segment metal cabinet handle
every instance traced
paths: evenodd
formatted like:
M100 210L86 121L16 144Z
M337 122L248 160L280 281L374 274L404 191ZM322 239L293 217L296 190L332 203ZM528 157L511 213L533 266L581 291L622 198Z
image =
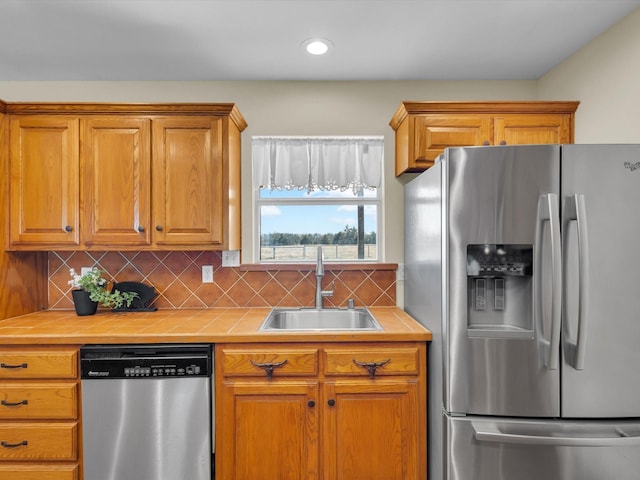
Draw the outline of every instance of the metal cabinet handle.
M140 225L137 227L137 231L140 233L143 233L145 231L145 227Z
M64 228L64 230L67 232L72 232L73 230L73 228L71 226L67 225Z
M587 294L589 282L589 252L584 195L580 194L570 196L566 201L564 213L565 221L564 229L568 232L568 223L572 221L576 221L577 227L578 271L578 308L577 337L575 345L569 345L574 351L573 367L577 370L582 370L584 366L586 351L587 331L587 325L589 306L589 299ZM563 251L568 252L568 246L565 245ZM565 261L568 256L569 255L565 255ZM566 265L564 271L568 270Z
M159 232L163 231L163 226L161 225L156 225L155 229L157 229L155 230Z
M489 425L482 427L476 426L474 423L473 427L475 439L480 442L490 442L510 444L538 445L549 446L603 447L609 447L636 446L640 444L640 436L627 435L625 432L619 432L614 436L601 436L591 437L569 436L552 436L532 435L520 433L507 433L501 432L495 425Z
M335 407L335 403L336 403L334 399L329 399L327 402L329 406L333 407L334 405Z
M311 400L309 400L307 404L308 406L308 407L312 408L315 407L315 401Z
M13 407L23 405L28 405L28 400L25 399L19 402L7 402L6 400L2 400L0 403L2 406Z
M358 366L365 368L368 372L371 379L375 377L377 367L378 368L384 366L392 360L390 358L380 362L360 362L354 359L353 358L353 363Z
M0 364L0 368L9 369L15 369L24 368L24 369L28 368L28 364L27 363L23 363L18 365L10 365L3 362L1 363Z
M26 446L28 445L28 441L26 440L24 440L21 442L13 444L2 441L0 443L1 446L5 448L14 448L22 446Z
M251 358L250 363L256 367L264 369L266 373L268 379L271 380L273 375L273 370L280 367L284 365L288 362L286 359L281 362L277 363L260 363L254 362Z
M544 310L542 304L542 262L543 224L548 221L550 234L550 253L552 258L551 313L551 331L548 343L548 353L546 363L546 367L551 370L557 369L559 360L559 347L561 328L562 269L562 262L560 238L560 224L557 194L552 194L540 195L538 206L538 216L536 228L536 243L534 247L534 256L535 260L534 273L536 280L534 287L535 302L538 315L542 325L542 314Z

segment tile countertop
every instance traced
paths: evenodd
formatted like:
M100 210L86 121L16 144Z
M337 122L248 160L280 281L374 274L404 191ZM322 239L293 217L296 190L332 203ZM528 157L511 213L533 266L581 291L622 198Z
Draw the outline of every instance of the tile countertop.
M188 343L203 342L207 343L272 342L316 342L321 341L340 342L391 341L431 341L431 332L422 326L399 307L368 307L384 331L331 331L259 332L258 328L271 310L267 308L170 309L153 312L141 312L113 313L109 311L100 311L94 316L77 316L73 310L57 311L43 311L7 319L0 321L0 344L7 345L61 344L172 343Z

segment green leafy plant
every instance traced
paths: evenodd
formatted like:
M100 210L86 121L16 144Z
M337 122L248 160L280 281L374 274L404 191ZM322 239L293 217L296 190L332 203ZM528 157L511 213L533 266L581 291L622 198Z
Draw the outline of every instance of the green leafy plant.
M105 307L118 309L125 306L129 308L134 298L138 297L138 293L134 292L121 292L115 288L112 292L108 287L108 282L103 276L103 272L97 268L94 267L83 275L78 274L73 268L69 269L72 278L68 283L75 289L79 289L87 291L91 300L100 304Z

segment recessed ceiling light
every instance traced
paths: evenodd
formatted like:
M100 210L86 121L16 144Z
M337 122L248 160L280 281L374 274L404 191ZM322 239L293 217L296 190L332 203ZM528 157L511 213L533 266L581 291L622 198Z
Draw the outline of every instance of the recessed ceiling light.
M323 55L327 53L333 45L331 41L321 38L312 38L304 41L302 45L309 54L316 55Z

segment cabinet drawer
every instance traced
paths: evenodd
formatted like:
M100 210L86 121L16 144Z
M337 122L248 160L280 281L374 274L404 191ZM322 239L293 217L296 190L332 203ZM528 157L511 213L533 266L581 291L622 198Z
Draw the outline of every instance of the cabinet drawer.
M48 378L76 378L78 369L77 349L65 348L46 348L48 349L10 350L12 349L0 350L0 378L25 378L23 379L37 378L41 379Z
M51 460L68 461L77 460L77 423L40 423L0 423L0 461L14 461L31 460L46 461Z
M338 346L324 349L325 375L343 375L370 376L370 370L375 369L375 375L417 375L419 371L419 350L417 346L397 347L375 347L357 346L349 347Z
M284 376L317 375L318 371L318 348L298 348L278 347L272 348L268 347L252 348L230 347L222 349L222 368L224 376L268 376L269 365L273 365L272 370L273 376Z
M0 480L79 480L78 465L4 465L0 464Z
M77 389L75 383L50 383L38 385L36 384L0 383L0 419L77 419Z

